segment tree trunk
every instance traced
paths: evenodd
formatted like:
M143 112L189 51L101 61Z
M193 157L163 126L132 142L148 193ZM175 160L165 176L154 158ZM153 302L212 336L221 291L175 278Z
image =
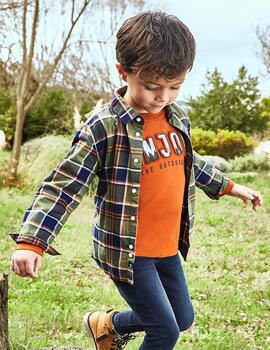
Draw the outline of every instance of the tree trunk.
M23 104L21 101L18 101L17 106L16 127L15 135L12 154L12 158L10 164L9 170L7 176L7 183L10 184L14 184L17 176L17 171L19 162L21 147L22 142L23 130L25 115Z
M3 350L7 350L9 349L8 340L8 276L9 275L0 273L0 349Z

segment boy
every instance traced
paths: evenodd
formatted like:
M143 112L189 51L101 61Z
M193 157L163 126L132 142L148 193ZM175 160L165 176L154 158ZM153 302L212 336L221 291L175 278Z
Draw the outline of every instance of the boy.
M121 79L128 84L116 91L113 99L96 114L91 116L76 134L70 151L66 157L43 183L26 212L20 234L16 239L17 247L12 259L12 268L18 275L36 277L41 265L43 251L56 255L56 251L50 245L69 215L79 203L94 176L100 177L95 199L96 210L93 226L93 250L92 257L110 277L130 307L127 311L88 312L83 318L88 334L93 337L97 349L123 349L127 342L134 337L132 333L143 330L146 334L139 350L156 349L173 349L181 332L193 323L194 314L178 252L186 259L189 247L189 236L193 229L195 185L201 188L210 198L217 199L226 194L242 199L245 205L251 200L254 210L263 203L261 195L252 189L234 183L200 157L192 148L190 132L190 122L181 109L174 101L187 73L192 67L195 54L194 38L186 26L177 18L161 12L143 12L125 21L117 33L116 53L118 62L116 66Z

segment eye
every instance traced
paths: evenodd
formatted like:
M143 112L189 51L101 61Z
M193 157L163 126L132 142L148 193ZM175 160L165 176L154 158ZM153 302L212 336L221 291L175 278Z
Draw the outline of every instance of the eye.
M147 85L144 86L146 90L153 91L157 90L160 88L158 87L145 86Z
M179 90L180 86L176 87L171 87L172 90Z

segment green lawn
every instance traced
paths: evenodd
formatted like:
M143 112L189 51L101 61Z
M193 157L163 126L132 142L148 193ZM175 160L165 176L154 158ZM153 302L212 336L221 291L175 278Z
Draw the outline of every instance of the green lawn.
M182 334L175 349L188 350L223 350L270 349L270 215L270 177L259 176L244 182L261 192L264 196L265 206L256 213L242 207L241 201L228 197L215 201L210 200L198 189L197 194L196 231L192 241L192 248L185 269L196 314L196 321L190 330ZM59 257L45 256L40 277L35 280L22 278L10 273L9 308L9 319L11 350L31 349L48 346L79 346L93 348L93 342L87 337L82 324L82 315L89 310L105 310L111 308L124 310L127 306L110 280L90 257L91 247L91 222L94 211L91 197L87 197L67 222L54 245L63 254ZM33 194L26 191L1 188L0 193L0 221L2 226L0 236L0 271L8 271L10 258L14 245L8 236L9 232L18 230L22 216ZM137 350L144 334L140 334L138 338L129 343L126 349Z

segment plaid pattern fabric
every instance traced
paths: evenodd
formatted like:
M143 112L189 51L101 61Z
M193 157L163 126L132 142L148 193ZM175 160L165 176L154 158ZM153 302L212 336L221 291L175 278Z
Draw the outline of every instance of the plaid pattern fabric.
M44 181L34 198L23 219L22 227L19 235L15 234L13 238L19 243L29 243L40 246L48 253L53 255L60 254L51 247L52 242L72 211L76 208L87 191L94 176L98 176L99 180L97 189L94 199L96 210L92 224L93 246L92 257L101 268L114 279L133 284L133 264L135 257L137 218L140 183L140 177L143 153L143 142L142 138L144 121L140 114L128 106L122 97L125 91L125 87L118 90L111 101L102 108L97 114L91 115L82 127L76 132L70 151L63 160ZM184 139L186 148L185 168L186 182L181 223L179 230L179 249L185 260L190 246L189 237L192 232L194 220L195 185L201 188L210 198L218 199L228 186L229 180L219 171L202 159L192 148L189 120L178 104L174 103L167 107L168 122L178 129Z

